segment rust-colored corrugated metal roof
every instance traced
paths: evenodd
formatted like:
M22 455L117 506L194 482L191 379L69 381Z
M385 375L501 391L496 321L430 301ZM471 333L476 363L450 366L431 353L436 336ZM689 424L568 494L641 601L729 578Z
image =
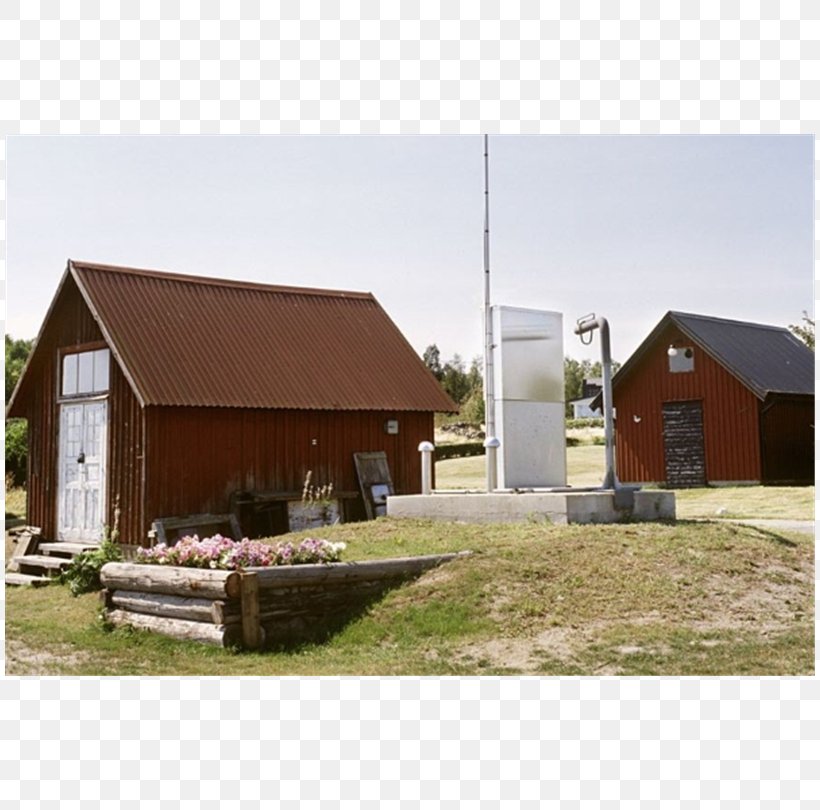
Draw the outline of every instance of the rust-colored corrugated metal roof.
M161 405L352 410L451 411L456 407L373 296L366 293L274 286L70 261L70 271L143 405Z

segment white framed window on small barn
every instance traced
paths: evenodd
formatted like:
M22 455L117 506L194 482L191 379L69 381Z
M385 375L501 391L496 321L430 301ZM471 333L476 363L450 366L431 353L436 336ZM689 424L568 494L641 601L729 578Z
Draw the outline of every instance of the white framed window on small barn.
M110 350L106 348L97 348L89 350L63 353L61 359L60 394L62 398L71 398L106 393L109 389L110 363Z

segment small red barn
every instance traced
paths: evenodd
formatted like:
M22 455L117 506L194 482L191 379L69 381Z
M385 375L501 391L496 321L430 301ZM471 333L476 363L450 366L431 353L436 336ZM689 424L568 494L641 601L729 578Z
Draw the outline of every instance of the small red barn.
M616 464L621 481L640 483L655 482L677 487L734 482L812 483L814 471L814 354L785 328L669 311L613 378L613 401L616 411Z
M29 448L27 521L42 528L45 539L97 541L103 524L113 525L118 506L121 542L143 544L152 521L159 517L228 512L237 492L300 493L308 470L316 483L333 483L336 492L349 494L347 517L363 515L353 453L384 451L397 494L420 491L419 442L433 439L433 413L456 408L372 294L263 285L69 261L27 364L7 408L7 416L28 419Z

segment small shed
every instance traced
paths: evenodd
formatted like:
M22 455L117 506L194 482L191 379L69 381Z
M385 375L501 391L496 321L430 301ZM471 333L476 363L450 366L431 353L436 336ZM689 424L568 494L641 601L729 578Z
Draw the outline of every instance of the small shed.
M602 382L601 378L585 378L582 382L582 397L570 401L573 412L573 418L577 419L586 418L601 418L602 414L600 408L594 409L592 406L593 401L602 389Z
M299 498L308 470L315 484L332 484L348 519L365 517L353 454L384 452L396 494L420 492L419 442L434 439L434 412L457 409L371 293L275 286L69 261L6 414L28 419L29 447L27 521L42 528L45 539L93 542L100 538L103 525L119 525L121 543L144 544L154 518L230 511L244 492Z
M669 311L613 377L613 403L616 413L616 460L619 478L624 482L645 483L654 482L679 487L726 483L805 484L814 482L814 354L785 328L680 312Z

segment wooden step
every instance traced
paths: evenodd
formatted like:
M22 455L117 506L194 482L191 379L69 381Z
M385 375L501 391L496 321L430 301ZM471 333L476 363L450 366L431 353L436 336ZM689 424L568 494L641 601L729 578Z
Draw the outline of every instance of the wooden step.
M38 551L43 552L50 556L58 556L73 557L87 550L92 550L99 547L95 544L80 543L68 542L45 542L39 544Z
M52 570L60 570L67 567L71 563L71 559L35 554L21 556L16 559L18 565L22 567L37 567Z
M50 577L32 575L13 572L5 572L5 584L12 586L20 586L41 587L49 584L53 581Z

